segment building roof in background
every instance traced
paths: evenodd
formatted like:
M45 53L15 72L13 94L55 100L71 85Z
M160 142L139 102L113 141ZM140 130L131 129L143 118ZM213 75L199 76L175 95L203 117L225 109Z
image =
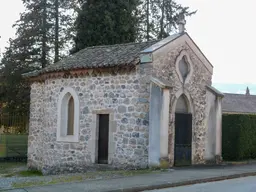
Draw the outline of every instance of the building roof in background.
M224 97L222 103L222 109L223 113L255 113L256 115L256 95L235 94L228 93L224 93Z

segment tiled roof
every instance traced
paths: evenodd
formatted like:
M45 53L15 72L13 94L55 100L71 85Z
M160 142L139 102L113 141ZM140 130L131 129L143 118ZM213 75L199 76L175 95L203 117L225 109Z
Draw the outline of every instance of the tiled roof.
M222 110L223 112L238 113L256 113L256 95L249 95L235 94L225 93L224 96L222 103Z
M139 58L140 52L144 50L157 42L158 41L147 41L149 42L134 43L118 44L114 45L100 46L89 47L82 50L76 53L65 58L60 61L45 68L39 71L36 71L29 73L22 75L26 77L31 77L36 76L43 73L51 72L64 71L74 69L93 68L97 68L118 66L122 66L131 64Z
M89 47L82 50L76 53L65 58L58 62L38 71L34 71L29 73L23 74L24 77L34 77L44 73L52 72L65 71L73 69L98 68L108 67L121 66L133 64L139 59L140 54L144 54L152 52L156 50L187 33L177 33L170 36L160 41L158 40L145 42L135 43L131 43L111 45L99 46Z

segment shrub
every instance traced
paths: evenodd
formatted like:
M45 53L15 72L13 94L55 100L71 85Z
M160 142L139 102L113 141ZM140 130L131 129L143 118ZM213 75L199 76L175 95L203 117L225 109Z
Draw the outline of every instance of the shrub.
M233 114L224 114L222 120L222 151L223 159L226 160L240 160L255 159L256 157L256 115Z

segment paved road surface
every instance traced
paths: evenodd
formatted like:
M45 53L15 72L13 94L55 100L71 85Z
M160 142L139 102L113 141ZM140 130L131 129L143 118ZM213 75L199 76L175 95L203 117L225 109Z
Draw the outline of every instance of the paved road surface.
M256 164L250 164L252 165L230 166L221 166L205 168L196 168L178 169L170 170L170 172L156 173L135 176L131 177L111 179L95 180L87 180L83 182L77 183L68 183L53 185L45 186L41 186L10 191L7 192L111 192L116 190L131 189L136 188L151 187L153 188L158 186L167 185L183 182L205 180L212 178L217 178L225 176L225 177L239 174L248 173L255 174L256 170ZM237 181L233 182L235 184L227 185L223 185L220 190L210 187L213 185L209 183L209 189L213 189L212 191L217 192L230 192L230 191L222 189L226 186L229 188L236 185ZM248 177L245 181L243 179L238 182L248 182L251 186L254 182L256 184L256 179L255 177L251 183ZM181 189L177 188L175 192L193 192L192 190ZM194 192L212 192L209 190L207 191L205 190L198 190L195 188ZM0 189L9 189L3 186L0 178ZM243 189L237 191L247 192ZM256 186L255 185L255 189L251 192L256 192ZM234 188L239 189L240 185ZM238 192L234 190L231 190L232 192ZM7 179L14 179L12 178L4 178ZM202 185L207 187L207 184ZM193 185L192 189L195 187Z
M209 183L200 184L187 186L172 188L159 190L147 191L148 192L256 192L256 177L244 177L246 178L241 178L237 179L229 180L222 181Z

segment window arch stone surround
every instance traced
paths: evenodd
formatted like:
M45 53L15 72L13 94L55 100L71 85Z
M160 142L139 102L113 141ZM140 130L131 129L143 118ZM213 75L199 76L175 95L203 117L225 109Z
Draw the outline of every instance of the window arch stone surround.
M76 92L73 88L69 87L67 87L60 93L58 101L58 106L57 129L57 141L64 142L79 142L79 115L80 117L79 110L79 100L78 96ZM68 114L68 107L69 101L72 96L74 100L74 128L73 135L68 135L67 132L68 126L67 122Z
M192 62L188 53L184 50L182 50L176 60L175 67L176 65L176 71L178 75L180 81L184 84L186 84L190 80L193 73L193 67ZM188 69L188 73L185 79L184 78L181 73L180 70L180 62L184 59L187 65Z

